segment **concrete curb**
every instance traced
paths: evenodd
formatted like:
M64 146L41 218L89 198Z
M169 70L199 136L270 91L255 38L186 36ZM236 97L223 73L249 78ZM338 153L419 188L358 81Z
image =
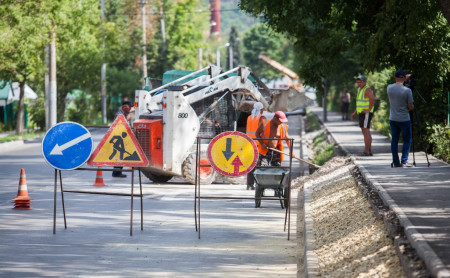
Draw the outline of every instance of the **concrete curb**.
M309 186L303 186L303 216L304 222L303 226L304 244L304 260L305 268L304 266L305 273L305 277L313 278L318 276L318 267L319 269L317 254L314 252L315 248L315 239L313 229L312 209L310 204L312 200L312 188Z
M389 195L385 189L377 182L374 179L370 173L362 165L358 165L356 158L353 155L351 158L360 171L365 180L377 191L383 202L390 210L394 211L404 229L409 242L416 250L419 256L424 260L427 267L435 277L441 278L450 277L450 272L445 266L420 233L415 229L413 225L402 210Z
M423 237L414 227L400 207L395 202L386 191L372 176L365 168L365 167L359 164L355 156L351 154L345 147L340 144L332 134L328 132L326 125L321 122L327 131L327 134L333 138L334 142L348 155L350 155L353 162L358 168L361 174L364 178L378 193L384 204L397 215L401 225L404 227L405 233L410 243L415 249L433 275L438 278L450 278L450 271L445 266ZM437 159L430 155L429 156L435 159Z

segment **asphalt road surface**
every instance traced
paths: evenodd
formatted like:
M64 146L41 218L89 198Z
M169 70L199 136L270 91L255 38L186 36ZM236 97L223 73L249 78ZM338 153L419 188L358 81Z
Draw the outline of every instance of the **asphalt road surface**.
M57 189L56 229L53 235L54 197L54 169L45 162L42 153L40 140L35 139L21 144L7 143L0 146L0 277L211 277L296 277L300 251L297 246L296 234L296 201L293 197L290 221L290 241L284 228L285 212L278 201L262 200L261 208L255 209L254 200L219 199L201 200L201 238L196 230L194 214L194 186L177 177L165 184L154 184L143 176L143 231L140 226L140 198L134 198L132 237L130 234L130 223L131 205L130 197L92 194L64 193L67 226L65 230L60 188ZM105 187L95 187L96 171L62 171L64 190L84 190L120 193L130 193L131 187L130 172L127 178L111 178L111 172L102 171ZM245 184L220 183L201 187L202 195L219 196L253 197L255 191L247 191ZM31 210L12 209L14 205L11 201L17 194L21 167L25 169L28 192L32 199ZM92 130L95 146L107 130ZM138 193L138 171L135 171L135 193Z

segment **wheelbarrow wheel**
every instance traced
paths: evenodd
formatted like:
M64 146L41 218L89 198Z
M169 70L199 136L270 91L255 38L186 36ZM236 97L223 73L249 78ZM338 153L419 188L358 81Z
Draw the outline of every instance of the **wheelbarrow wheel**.
M259 185L256 185L255 190L255 208L259 208L261 204L261 199L258 199L262 197L263 193L263 189L261 189Z

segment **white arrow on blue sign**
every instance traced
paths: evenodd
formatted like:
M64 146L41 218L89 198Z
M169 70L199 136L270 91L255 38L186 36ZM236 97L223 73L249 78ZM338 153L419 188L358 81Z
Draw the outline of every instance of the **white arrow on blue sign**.
M42 142L42 152L44 157L48 164L57 169L64 170L73 170L83 165L89 158L93 149L93 141L90 132L83 126L77 123L71 122L63 122L54 126L48 130Z

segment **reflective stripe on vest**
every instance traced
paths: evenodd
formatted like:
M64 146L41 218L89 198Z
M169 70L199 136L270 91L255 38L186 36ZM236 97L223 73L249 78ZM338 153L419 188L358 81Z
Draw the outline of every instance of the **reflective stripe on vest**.
M365 91L370 87L367 85L360 89L358 89L356 102L356 106L357 112L358 114L362 113L363 110L368 109L369 109L370 105L369 99L367 98L365 98ZM373 112L374 108L373 106L370 112Z

